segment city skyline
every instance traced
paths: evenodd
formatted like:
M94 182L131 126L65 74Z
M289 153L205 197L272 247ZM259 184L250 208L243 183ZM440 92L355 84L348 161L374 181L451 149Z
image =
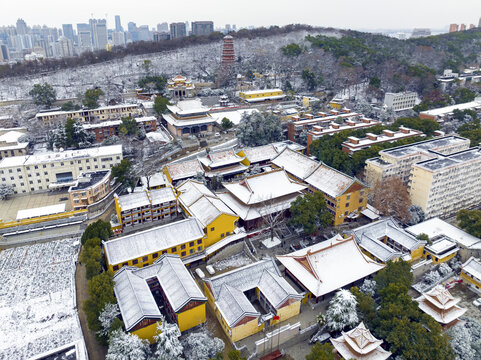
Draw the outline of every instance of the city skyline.
M406 0L401 8L392 0L366 0L361 3L353 0L340 0L335 3L323 1L303 0L297 3L298 12L292 12L292 4L286 0L257 2L246 0L241 8L237 7L229 11L225 4L217 0L189 1L165 4L159 3L148 4L149 11L140 11L137 15L130 5L107 0L101 3L90 0L71 4L68 8L58 0L48 0L43 3L56 11L39 11L34 0L18 0L13 5L5 4L0 15L0 26L14 25L18 18L22 18L30 26L37 25L61 28L63 24L75 24L85 22L92 18L99 19L107 19L108 28L115 28L115 15L120 15L124 29L128 22L134 22L138 25L147 25L151 28L162 22L197 21L207 20L214 22L216 28L223 27L227 24L237 24L238 27L280 25L300 23L318 26L365 30L384 29L408 29L418 27L437 29L445 29L452 23L477 24L481 11L481 3L476 0L465 0L462 7L453 2L444 2L441 7L439 1L429 0L422 1ZM265 13L271 14L266 21Z

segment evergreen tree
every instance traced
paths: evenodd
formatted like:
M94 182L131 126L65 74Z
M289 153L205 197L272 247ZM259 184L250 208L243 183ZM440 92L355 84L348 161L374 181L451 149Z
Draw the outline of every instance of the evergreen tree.
M328 211L324 196L321 192L316 192L312 194L306 194L303 196L298 196L295 201L291 204L290 211L291 215L290 224L294 226L301 226L306 234L312 235L318 230L327 226L332 223L332 216Z
M168 323L163 317L157 325L157 333L155 337L157 344L156 350L154 355L156 360L173 360L180 359L183 352L183 347L179 339L181 334L177 325Z
M145 360L149 359L150 351L149 345L147 340L143 340L134 334L126 333L120 330L116 330L111 335L109 339L109 345L108 352L106 356L106 360Z
M338 290L330 302L326 314L326 325L330 331L340 331L348 329L349 330L358 325L359 321L356 309L357 303L357 298L349 291L344 289Z
M34 84L33 88L30 90L29 94L33 99L35 105L40 105L44 106L49 107L56 101L56 92L50 84L45 83L43 84Z
M274 142L283 140L282 128L279 117L273 114L267 113L254 112L250 114L244 113L242 117L236 133L238 139L243 145L252 147L256 146L265 145Z

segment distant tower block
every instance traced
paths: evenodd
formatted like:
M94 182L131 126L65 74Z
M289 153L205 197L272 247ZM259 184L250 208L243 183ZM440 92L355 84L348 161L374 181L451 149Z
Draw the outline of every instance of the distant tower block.
M229 35L228 35L223 38L223 39L222 62L221 60L222 65L226 65L229 66L234 64L235 63L235 59L234 42L233 37Z

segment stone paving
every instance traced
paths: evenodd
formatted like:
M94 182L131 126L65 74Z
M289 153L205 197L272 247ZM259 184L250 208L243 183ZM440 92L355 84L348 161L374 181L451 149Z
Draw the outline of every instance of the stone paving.
M71 211L72 209L69 199L69 195L67 191L62 192L50 192L35 194L31 194L11 196L8 200L0 200L0 219L3 221L8 221L15 220L19 210L29 209L34 208L65 203L66 207L66 211Z

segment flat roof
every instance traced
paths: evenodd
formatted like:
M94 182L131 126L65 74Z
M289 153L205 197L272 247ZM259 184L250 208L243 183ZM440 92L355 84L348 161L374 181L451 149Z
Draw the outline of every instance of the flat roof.
M47 206L41 207L21 210L17 211L17 215L16 219L19 220L49 215L65 212L66 205L64 204L56 204L54 205Z
M456 109L461 110L463 110L475 108L481 108L481 99L476 99L475 101L459 104L449 106L430 110L424 111L420 113L421 115L436 116L441 116L446 114L451 113Z
M282 89L278 88L273 88L273 89L255 90L246 91L242 91L239 93L246 95L250 95L263 94L269 92L279 92L283 93Z
M469 140L465 138L457 136L444 136L446 137L437 138L423 141L411 144L384 150L381 151L380 154L386 154L390 156L396 157L400 157L417 153L422 152L435 151L438 149L448 146L456 144L460 144L464 142L469 142Z
M451 166L459 166L470 161L475 160L481 160L481 149L477 147L473 148L448 155L439 155L439 157L435 159L431 159L420 162L413 165L413 166L420 167L432 171L438 171L447 168Z
M118 109L126 107L138 107L138 105L136 104L121 104L117 105L107 106L103 106L93 109L83 109L72 111L60 111L44 112L40 112L36 114L36 117L45 116L59 115L63 115L74 114L84 112L90 112L102 110L107 110Z
M77 180L77 185L73 186L69 189L69 191L73 191L85 189L98 183L102 181L110 172L110 170L106 170L104 171L91 172L87 173L81 175L84 175L78 179ZM81 179L85 179L86 180L81 180Z
M110 265L116 265L157 252L171 248L185 243L203 238L205 235L202 227L199 221L194 218L190 218L178 221L114 239L102 243L103 244L108 261Z

